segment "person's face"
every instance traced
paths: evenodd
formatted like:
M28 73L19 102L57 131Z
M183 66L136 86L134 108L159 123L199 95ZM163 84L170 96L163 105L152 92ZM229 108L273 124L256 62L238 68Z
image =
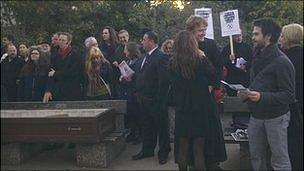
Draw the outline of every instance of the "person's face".
M67 35L61 35L59 36L59 40L58 44L60 48L65 49L70 43L68 40L68 39Z
M152 43L150 39L149 39L147 34L146 33L143 37L141 42L145 51L148 52L151 50L152 50Z
M19 51L21 56L22 56L26 55L28 48L27 49L26 45L22 44L20 45L19 46Z
M35 50L32 50L30 56L32 61L34 61L34 62L39 60L40 55L39 51Z
M126 46L124 48L124 53L126 57L129 57L130 54Z
M8 52L7 52L9 57L12 58L16 57L17 55L17 50L15 46L9 46L8 48Z
M172 55L173 51L173 45L170 43L169 42L166 46L166 52L168 55Z
M279 40L280 46L283 50L284 50L288 49L288 45L286 40L283 34L281 33Z
M269 42L269 36L264 36L262 32L262 29L260 27L254 26L253 31L252 42L254 47L257 48L262 48L266 47Z
M233 41L237 43L241 43L242 41L242 34L239 34L231 36L233 37Z
M2 40L3 45L6 46L12 43L12 41L8 40L8 38L7 37L3 37Z
M54 46L58 45L59 38L58 34L54 34L51 39L51 40L52 45L56 45Z
M104 41L108 41L110 38L110 36L109 29L104 29L102 32L102 37Z
M97 40L92 40L92 41L89 48L94 47L98 47L98 44Z
M39 47L40 47L42 52L49 52L51 48L47 43L42 43L44 44L40 44Z
M195 30L193 32L195 37L198 42L203 41L204 38L206 34L207 26L203 25L198 26L200 27L195 28Z
M126 44L129 40L129 36L125 33L122 33L118 35L119 39L119 40L122 44Z
M95 65L99 64L101 62L101 58L100 55L96 55L92 57L91 60L92 64Z

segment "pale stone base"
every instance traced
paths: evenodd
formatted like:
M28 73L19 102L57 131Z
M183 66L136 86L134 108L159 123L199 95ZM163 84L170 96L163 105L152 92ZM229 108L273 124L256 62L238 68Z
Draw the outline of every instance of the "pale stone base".
M30 158L35 155L39 153L44 150L44 145L39 143L10 143L8 144L1 144L1 165L18 165L22 163Z
M125 141L125 137L123 133L113 133L103 139L103 142L96 144L77 144L76 147L76 155L77 165L80 167L84 167L103 168L108 167L111 161L116 157L125 149L126 145Z

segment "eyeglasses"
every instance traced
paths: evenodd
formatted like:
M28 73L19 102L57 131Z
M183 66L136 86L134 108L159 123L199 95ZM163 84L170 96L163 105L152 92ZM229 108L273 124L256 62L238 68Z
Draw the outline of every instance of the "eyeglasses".
M38 55L40 54L36 52L32 52L34 53L31 53L31 55Z

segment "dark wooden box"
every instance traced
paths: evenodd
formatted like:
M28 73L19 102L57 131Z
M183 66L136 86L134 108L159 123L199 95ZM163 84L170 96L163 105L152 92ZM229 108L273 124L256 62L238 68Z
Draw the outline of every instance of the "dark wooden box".
M115 114L113 109L91 109L85 109L66 109L44 110L39 109L37 110L22 110L18 109L8 110L1 110L1 143L18 142L59 142L82 143L94 143L99 142L115 128Z

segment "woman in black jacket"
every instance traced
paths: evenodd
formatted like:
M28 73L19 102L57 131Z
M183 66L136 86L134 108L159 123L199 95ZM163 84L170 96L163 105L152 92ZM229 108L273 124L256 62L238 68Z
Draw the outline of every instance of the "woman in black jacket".
M23 67L21 70L19 77L20 83L19 81L18 88L18 97L19 101L42 101L46 86L48 76L49 64L48 60L45 58L41 56L41 52L40 49L36 46L32 46L29 51L29 56L28 61Z
M297 102L290 105L291 116L290 123L288 129L288 147L292 168L294 170L303 170L303 26L296 24L290 24L283 27L282 30L280 40L281 48L284 52L289 58L293 64L295 68L296 72L296 96Z
M191 166L193 161L194 170L203 170L206 168L205 161L205 153L208 152L208 142L211 136L215 136L212 133L213 123L208 122L211 115L215 115L216 107L209 89L209 85L214 81L215 74L215 70L203 51L198 48L196 39L192 33L188 31L182 31L175 37L173 49L173 55L170 61L169 67L170 69L170 77L172 88L173 98L176 105L174 150L175 156L175 160L178 164L180 170L187 170L187 166Z

